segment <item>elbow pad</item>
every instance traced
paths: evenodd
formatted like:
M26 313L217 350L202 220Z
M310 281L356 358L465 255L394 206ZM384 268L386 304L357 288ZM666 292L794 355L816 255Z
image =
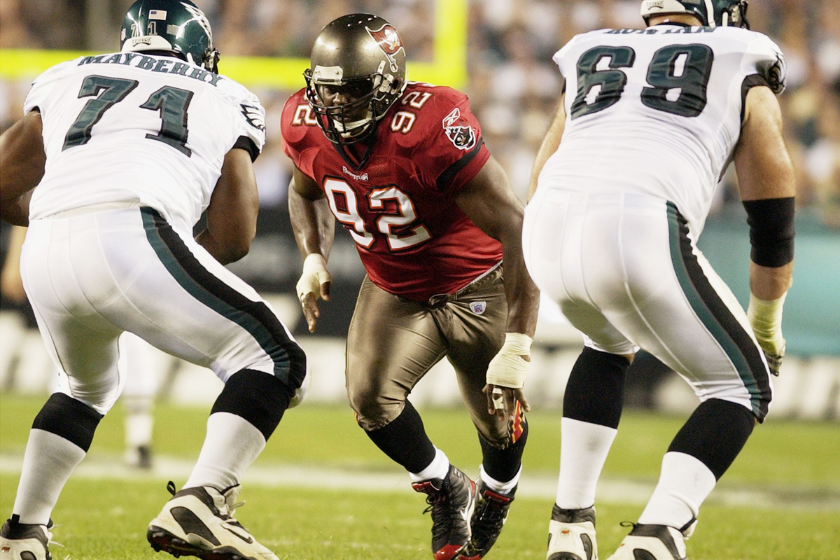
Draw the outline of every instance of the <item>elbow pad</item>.
M742 202L748 215L747 221L750 228L751 260L757 265L774 268L784 266L792 261L794 256L794 223L795 201L794 197L778 198L754 200Z

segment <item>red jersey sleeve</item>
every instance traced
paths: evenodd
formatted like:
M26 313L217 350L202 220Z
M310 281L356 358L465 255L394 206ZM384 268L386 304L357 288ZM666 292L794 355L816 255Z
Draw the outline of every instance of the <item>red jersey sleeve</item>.
M451 88L437 86L433 100L435 113L433 118L427 120L428 129L426 136L427 144L421 152L429 161L429 165L422 166L426 171L434 175L426 179L436 185L439 191L454 195L474 178L490 157L490 152L484 144L479 123L470 108L468 97L464 94Z
M301 89L289 98L284 106L281 117L281 133L283 141L283 150L297 168L307 175L314 178L312 164L313 154L318 148L311 138L312 131L322 134L313 115L310 107L304 96L304 89Z

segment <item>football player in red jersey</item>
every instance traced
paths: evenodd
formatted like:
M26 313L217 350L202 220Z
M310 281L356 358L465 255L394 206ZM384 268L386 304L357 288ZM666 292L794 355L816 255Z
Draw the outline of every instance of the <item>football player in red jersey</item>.
M386 20L370 14L350 14L328 24L316 39L304 87L288 100L281 116L286 151L295 167L289 193L290 217L305 265L297 290L310 331L314 331L319 312L316 300L329 298L330 276L326 267L337 219L354 238L366 272L348 334L346 372L349 401L365 434L385 453L409 472L416 491L426 493L432 514L432 548L436 560L482 558L496 541L516 491L528 429L523 413L529 409L522 391L536 322L539 295L524 266L521 247L523 205L510 188L505 173L483 143L480 127L464 94L453 89L406 81L404 46L396 30ZM448 457L429 440L419 414L406 398L418 381L445 355L454 367L465 403L478 432L483 459L477 484L449 463Z

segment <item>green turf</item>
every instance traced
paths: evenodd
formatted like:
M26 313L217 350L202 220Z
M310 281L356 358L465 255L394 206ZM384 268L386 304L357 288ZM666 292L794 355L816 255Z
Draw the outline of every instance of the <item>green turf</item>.
M727 506L712 500L703 507L700 526L688 545L691 560L840 560L840 453L840 427L835 423L769 421L758 429L720 485L730 489L772 489L780 495L791 495L791 508ZM247 485L240 497L248 502L236 516L282 559L310 560L387 558L429 560L430 517L421 514L425 505L421 496L405 493L394 494ZM53 538L66 546L53 548L54 560L164 560L170 556L153 553L145 541L145 527L168 497L160 480L115 481L74 478L69 482L53 515L57 523ZM264 467L282 463L381 470L398 471L364 436L345 407L302 406L289 412L257 463ZM627 411L603 476L655 482L662 454L684 419ZM488 560L545 559L545 540L552 499L519 497L504 532ZM155 408L155 449L158 454L194 460L203 439L207 408L179 408L164 403ZM453 462L476 471L480 452L469 419L463 410L422 410L425 423L434 442L448 453ZM530 415L531 432L524 462L527 472L556 476L559 453L559 413L535 412ZM0 454L18 456L23 450L31 421L44 399L0 395ZM599 547L602 559L606 559L627 531L619 522L638 519L642 505L606 502L598 505ZM122 411L118 405L103 421L94 441L91 458L122 453ZM13 474L0 475L0 512L4 517L11 510L18 476Z
M236 513L241 522L284 560L363 560L378 558L429 560L429 517L420 514L424 505L421 497L408 494L369 494L346 491L250 487L241 495L248 503ZM70 480L53 515L58 524L53 537L66 547L54 547L54 559L91 560L164 560L169 556L152 552L145 540L145 526L157 513L167 494L158 482L134 481L130 483L108 481ZM840 558L837 529L840 525L840 513L800 512L709 506L704 509L703 521L690 542L691 560L830 560ZM488 560L522 560L544 558L550 499L517 499L505 529ZM603 559L617 546L626 531L619 523L637 516L640 508L608 503L599 507L599 546ZM4 492L0 504L5 512L11 507L12 496ZM0 478L3 487L16 484L16 477L5 475Z

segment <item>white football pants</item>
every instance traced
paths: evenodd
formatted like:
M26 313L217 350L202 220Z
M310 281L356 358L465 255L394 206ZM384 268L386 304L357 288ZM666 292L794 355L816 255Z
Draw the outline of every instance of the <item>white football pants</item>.
M642 347L682 376L702 401L713 398L739 403L751 410L760 421L766 415L773 392L766 360L753 335L743 308L695 245L695 240L686 222L672 203L649 195L617 192L604 193L570 192L542 186L526 208L523 232L523 249L528 270L544 296L558 303L568 321L584 334L585 345L608 353L629 354Z
M21 257L21 275L47 349L59 369L59 390L87 404L103 415L112 407L122 388L118 366L118 338L123 331L131 331L164 352L213 370L222 381L244 368L272 374L297 391L298 403L309 374L301 360L290 361L288 351L299 351L291 334L257 292L214 259L190 234L176 231L151 208L132 208L85 213L66 217L31 221Z

